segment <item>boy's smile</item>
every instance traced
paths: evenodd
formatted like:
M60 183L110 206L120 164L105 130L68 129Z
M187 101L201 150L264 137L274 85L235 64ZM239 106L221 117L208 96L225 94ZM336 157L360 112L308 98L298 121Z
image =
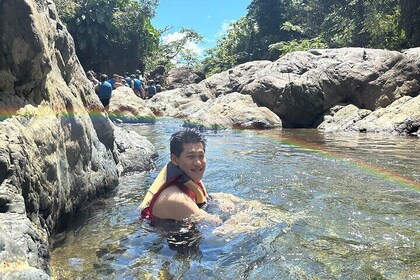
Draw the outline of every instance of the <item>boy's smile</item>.
M206 166L206 162L205 153L202 143L187 143L183 145L183 150L180 157L176 157L173 153L171 156L171 161L181 169L189 178L195 182L199 182L203 177Z

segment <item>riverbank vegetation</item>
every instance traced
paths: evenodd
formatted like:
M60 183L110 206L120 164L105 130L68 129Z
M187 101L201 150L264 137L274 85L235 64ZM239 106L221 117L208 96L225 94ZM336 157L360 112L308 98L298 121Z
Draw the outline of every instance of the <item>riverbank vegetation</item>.
M216 47L210 50L204 62L205 73L216 73L241 63L254 60L274 60L291 51L320 48L360 47L399 50L420 45L420 3L416 0L274 0L253 0L248 7L247 15L231 25L231 27L227 33L218 43Z
M159 0L55 0L61 18L67 26L75 41L78 56L85 69L100 69L106 71L121 70L139 68L143 71L150 71L158 63L170 68L174 55L182 54L184 63L195 65L209 75L225 70L242 63L255 60L275 60L288 52L316 48L362 47L400 50L420 45L420 3L415 0L252 0L247 9L247 14L232 24L226 34L220 39L215 47L207 51L205 59L200 62L190 53L183 48L190 39L198 43L202 38L198 32L193 30L184 30L185 36L181 41L165 45L159 37L168 30L158 30L150 23L159 4Z

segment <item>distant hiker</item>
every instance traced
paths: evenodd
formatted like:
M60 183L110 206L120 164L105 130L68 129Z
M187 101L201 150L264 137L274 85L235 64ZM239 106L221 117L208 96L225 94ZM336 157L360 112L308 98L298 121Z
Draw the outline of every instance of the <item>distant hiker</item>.
M98 95L100 100L105 108L106 109L108 109L109 101L111 97L112 93L112 85L106 80L108 80L108 76L106 74L102 74L100 77L100 81L99 84L96 85L95 90L96 91Z
M156 86L155 84L156 89L156 93L163 91L162 90L162 88L159 82L156 82Z
M134 89L134 83L128 72L125 73L125 79L124 77L126 84L126 86L132 89Z
M96 73L92 70L90 70L86 72L86 75L87 77L90 81L94 87L99 83L99 82L96 77Z
M117 87L116 83L119 82L120 78L118 77L121 77L117 74L113 74L112 77L112 79L108 80L108 83L110 83L112 87L112 89L115 89Z
M135 93L137 96L143 98L141 99L145 99L145 97L142 90L143 87L141 82L136 75L132 74L131 77L133 81L133 89Z
M156 92L156 87L154 83L154 80L149 80L149 85L147 89L147 94L148 98L154 97L153 96L156 94L157 90Z
M140 70L136 70L135 73L136 77L140 80L141 80L142 82L143 78L141 74L141 71Z

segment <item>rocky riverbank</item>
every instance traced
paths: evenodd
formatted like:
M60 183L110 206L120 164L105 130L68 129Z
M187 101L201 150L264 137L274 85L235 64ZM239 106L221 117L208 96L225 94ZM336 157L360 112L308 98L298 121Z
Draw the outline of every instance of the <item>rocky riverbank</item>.
M174 89L164 91L138 105L144 111L138 111L138 119L150 119L150 110L157 116L165 116L185 119L189 124L213 128L219 127L267 129L283 127L290 128L316 128L329 131L350 131L367 133L389 133L397 135L419 135L420 119L420 68L420 48L410 49L403 52L358 48L316 50L291 53L273 62L267 61L257 61L245 63L196 83L187 84ZM112 108L111 115L125 110L125 103L118 100L118 104ZM132 113L126 113L127 122L132 122L133 118ZM125 94L130 105L136 97ZM167 79L177 80L175 70Z
M49 279L51 274L49 263L49 238L61 230L88 203L117 187L120 175L125 172L150 170L155 152L153 146L139 135L116 128L110 119L119 122L154 122L157 115L184 118L190 123L204 126L266 129L284 127L315 127L328 130L350 130L360 132L381 132L418 135L420 123L419 71L420 49L412 49L402 52L353 48L330 50L316 50L292 53L274 62L266 61L249 62L196 83L162 92L145 101L139 99L128 89L117 88L111 101L109 112L105 112L75 54L73 39L58 18L53 2L49 0L0 1L0 108L2 112L0 131L0 275L6 279Z
M49 238L64 228L75 215L92 201L117 187L120 174L127 171L141 171L151 169L151 159L155 153L153 146L143 138L140 142L130 133L130 144L125 143L128 132L118 130L109 119L85 74L75 54L73 39L59 20L53 2L42 0L0 1L0 108L1 112L0 141L0 279L48 279L52 276L49 264ZM124 154L143 159L133 166Z
M343 48L291 53L273 62L265 61L250 62L212 76L198 83L171 90L156 95L146 103L156 115L179 117L208 126L219 126L253 128L270 128L282 126L289 128L317 128L331 131L380 132L404 135L417 135L420 124L420 68L420 48L410 49L404 52L357 48Z

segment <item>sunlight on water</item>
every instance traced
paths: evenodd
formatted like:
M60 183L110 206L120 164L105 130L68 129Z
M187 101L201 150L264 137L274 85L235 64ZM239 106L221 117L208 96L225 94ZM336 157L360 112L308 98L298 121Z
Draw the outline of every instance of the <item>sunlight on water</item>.
M100 200L91 205L69 230L58 237L52 252L51 263L56 279L316 279L420 279L420 194L419 190L420 158L411 153L420 149L418 138L412 138L339 133L324 134L314 130L289 130L265 132L239 131L204 131L208 141L208 166L204 180L213 198L205 210L221 217L224 223L219 226L200 224L192 226L172 223L152 224L139 219L138 207L148 186L158 174L158 170L147 173L132 174L121 178L120 186L113 197ZM159 170L169 159L168 142L171 134L181 128L181 122L160 120L154 125L134 125L126 127L148 137L160 153L156 162Z

